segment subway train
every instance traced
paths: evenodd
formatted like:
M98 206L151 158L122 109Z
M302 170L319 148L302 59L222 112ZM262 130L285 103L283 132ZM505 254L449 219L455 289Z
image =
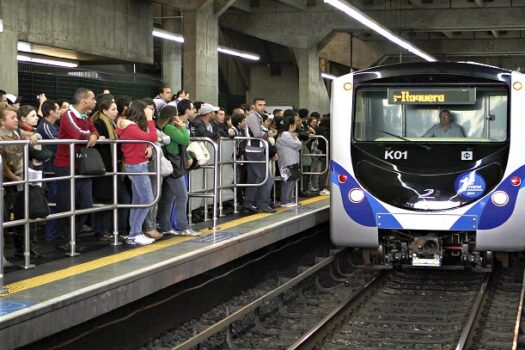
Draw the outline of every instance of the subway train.
M359 247L371 254L373 264L436 267L455 266L490 267L495 253L524 251L525 245L525 195L522 191L525 168L525 81L522 73L476 63L422 62L381 66L351 73L334 79L332 85L331 118L331 141L333 145L330 164L331 196L331 239L338 246Z

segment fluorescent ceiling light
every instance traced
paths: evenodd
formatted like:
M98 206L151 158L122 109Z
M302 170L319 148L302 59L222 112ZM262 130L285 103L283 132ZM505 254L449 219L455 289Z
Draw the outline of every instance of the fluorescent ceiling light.
M40 64L57 66L70 68L74 68L78 67L78 63L73 61L69 61L63 60L39 57L27 55L17 55L17 59L18 61L27 62L39 63Z
M170 32L160 29L154 29L152 33L153 37L157 37L162 38L167 40L182 43L184 42L184 38L181 35Z
M218 52L243 58L256 61L260 60L260 56L249 52L241 51L225 47L219 46L217 50ZM175 41L180 43L184 43L184 39L182 35L167 31L161 29L155 28L152 33L154 37L156 37L172 41Z
M321 73L321 76L322 78L332 80L337 78L336 76L329 74L325 73Z
M237 50L225 47L219 46L217 50L221 53L235 56L251 60L255 60L256 61L260 60L260 56L252 53Z
M0 32L3 32L4 30L3 21L4 20L0 19Z
M387 39L402 47L412 53L428 61L437 61L434 57L420 50L400 37L396 35L361 12L356 8L340 0L324 0L324 2L344 12L351 17L373 30Z
M17 43L17 50L23 52L28 52L28 53L32 52L32 48L30 43L19 41Z

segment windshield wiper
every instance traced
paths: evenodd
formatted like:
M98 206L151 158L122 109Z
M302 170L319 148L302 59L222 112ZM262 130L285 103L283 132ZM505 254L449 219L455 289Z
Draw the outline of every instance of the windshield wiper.
M370 126L366 126L366 127L376 131L378 131L390 136L397 138L410 143L413 143L418 146L428 151L432 151L432 147L418 143L419 142L414 141L399 135L391 133L387 131Z

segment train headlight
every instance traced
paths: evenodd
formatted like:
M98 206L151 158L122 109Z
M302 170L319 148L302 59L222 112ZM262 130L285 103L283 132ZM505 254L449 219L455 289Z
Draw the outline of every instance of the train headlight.
M511 184L514 186L520 186L521 184L521 178L517 176L515 176L511 178Z
M359 188L355 188L351 190L350 189L349 195L348 195L351 202L355 203L359 203L362 202L365 196L364 192L360 189Z
M503 191L497 191L492 194L491 199L494 204L495 205L500 207L504 206L508 203L509 199L509 197L507 193Z
M338 177L339 182L341 183L345 183L348 179L348 177L346 175L342 174L341 173Z

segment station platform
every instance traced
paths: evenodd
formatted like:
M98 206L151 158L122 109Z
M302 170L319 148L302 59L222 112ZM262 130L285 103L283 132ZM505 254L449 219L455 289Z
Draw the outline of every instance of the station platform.
M6 286L10 293L0 296L0 341L3 350L11 349L26 345L104 314L170 286L222 265L259 249L323 223L329 223L329 196L320 196L302 200L297 208L278 208L275 214L261 213L252 215L221 218L218 228L214 231L206 227L209 222L192 226L204 234L199 237L178 237L165 238L151 245L137 248L124 245L104 248L95 252L89 252L73 258L65 258L38 266L32 270L18 270L5 275Z

